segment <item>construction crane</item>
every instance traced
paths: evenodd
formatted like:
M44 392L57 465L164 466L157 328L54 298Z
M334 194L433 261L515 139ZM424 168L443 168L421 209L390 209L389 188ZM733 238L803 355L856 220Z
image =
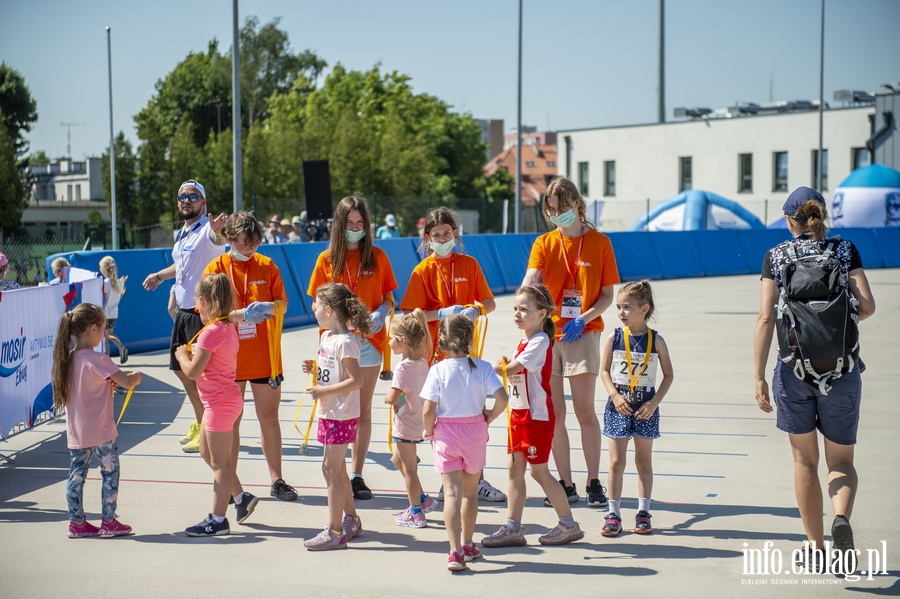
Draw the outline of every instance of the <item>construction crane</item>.
M87 125L84 123L71 123L61 122L61 126L67 127L67 157L71 159L72 158L71 149L71 128L74 126L78 126Z

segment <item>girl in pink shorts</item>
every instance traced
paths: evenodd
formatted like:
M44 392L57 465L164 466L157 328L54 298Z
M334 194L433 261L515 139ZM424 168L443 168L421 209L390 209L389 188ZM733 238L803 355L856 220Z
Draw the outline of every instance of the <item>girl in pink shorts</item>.
M360 392L363 382L357 332L364 337L369 334L369 312L365 305L343 284L329 283L318 287L313 308L319 327L324 330L321 335L316 361L306 359L302 364L302 371L309 374L315 368L316 384L306 390L317 401L318 427L318 441L324 445L323 472L326 481L329 520L323 531L303 544L308 550L325 550L345 548L348 541L362 532L361 522L356 512L352 490L346 467L346 456L348 445L355 442L360 414Z
M440 349L446 352L448 357L434 365L430 370L420 395L423 400L424 437L432 443L435 467L441 475L445 496L443 512L451 550L448 557L447 568L452 571L465 570L467 563L482 556L472 540L477 516L477 489L481 471L486 463L486 448L488 440L488 425L504 411L508 398L502 383L489 363L469 356L472 347L474 324L463 315L451 315L441 321L438 329ZM486 407L487 394L494 394L494 403L490 411Z
M234 309L235 299L231 280L224 273L204 277L197 287L197 308L204 326L191 343L177 347L175 354L183 373L189 378L197 381L197 386L204 409L200 433L200 454L213 471L214 477L212 510L204 521L185 529L186 535L194 537L224 535L231 531L225 515L230 496L239 494L246 500L236 473L236 462L233 449L240 439L235 439L234 424L243 409L243 397L235 378L239 341L236 326L229 321L229 314ZM254 509L256 497L252 497L252 507L248 502L244 511L247 516Z

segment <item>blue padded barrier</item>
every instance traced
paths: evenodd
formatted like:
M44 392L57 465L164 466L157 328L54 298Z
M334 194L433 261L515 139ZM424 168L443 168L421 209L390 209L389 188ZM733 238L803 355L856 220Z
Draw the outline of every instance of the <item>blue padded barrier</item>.
M108 250L55 254L46 259L47 269L55 257L65 257L73 267L99 272L99 262L106 255L112 256L116 262L119 276L127 276L126 292L121 301L115 332L132 353L168 348L170 344L172 321L167 311L167 301L174 280L166 280L152 292L145 290L141 284L147 276L164 268L172 263L171 250L155 248L138 250Z
M621 282L636 281L644 279L656 280L664 278L664 273L651 242L650 232L620 232L618 233L606 233L612 243Z
M408 237L379 240L375 244L385 251L391 264L398 286L394 293L395 306L399 306L405 293L411 273L421 260L416 251L422 240L417 237Z
M678 232L658 232L648 233L651 245L655 251L663 272L663 278L687 278L706 275L698 252L692 240L693 232L676 231ZM639 246L632 245L633 250L637 250Z
M851 241L855 246L860 254L864 268L882 268L884 264L875 236L875 229L871 228L837 228L829 230L828 235L831 236L838 235L843 239Z
M757 274L761 272L762 264L765 254L768 250L791 238L790 232L786 229L778 229L752 230L746 229L737 231L738 238L740 242L749 265L751 274Z
M314 244L296 244L274 245L265 244L258 247L259 253L271 258L279 270L283 282L288 304L288 308L284 318L284 327L293 327L308 324L313 319L309 300L305 294L305 289L301 292L290 264L287 248L297 246L306 246ZM308 283L309 277L306 277L305 283ZM310 252L311 248L304 251Z
M693 231L691 237L697 250L704 271L707 276L720 276L750 274L751 268L738 238L736 230L702 230L700 231Z
M900 267L900 227L873 228L876 243L885 268L895 268ZM864 266L869 267L866 263L864 258Z
M488 242L494 249L494 253L498 257L504 290L500 293L514 293L519 287L524 277L534 237L521 234L510 234L506 235L491 235L485 236Z
M278 246L284 253L290 278L286 272L282 270L282 277L287 287L289 278L295 288L298 298L298 309L290 326L296 326L315 323L315 318L311 307L312 299L307 293L309 282L317 259L320 253L328 248L328 242L319 242L287 244Z
M463 240L463 251L477 260L493 294L498 295L506 292L506 284L500 258L496 250L495 244L490 242L491 235L466 235ZM520 269L523 277L525 269Z

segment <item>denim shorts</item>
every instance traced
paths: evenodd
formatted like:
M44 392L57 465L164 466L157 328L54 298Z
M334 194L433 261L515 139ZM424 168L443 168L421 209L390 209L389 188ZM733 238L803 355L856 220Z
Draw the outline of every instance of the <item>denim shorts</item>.
M818 429L826 439L834 443L844 445L856 445L859 419L862 387L860 371L856 370L832 381L832 388L827 395L823 395L816 386L796 378L791 368L779 360L774 373L772 385L772 394L777 407L777 428L790 434L805 434Z
M417 440L413 440L405 439L394 436L393 435L392 439L394 443L401 444L419 444L423 442L421 439Z
M360 359L359 358L360 367L368 367L381 366L383 362L383 357L376 347L369 342L366 338L359 336Z

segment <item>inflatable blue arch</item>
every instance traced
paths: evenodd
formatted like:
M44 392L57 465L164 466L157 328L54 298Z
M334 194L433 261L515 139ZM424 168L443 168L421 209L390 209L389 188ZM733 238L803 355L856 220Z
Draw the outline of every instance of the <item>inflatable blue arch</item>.
M682 230L687 231L708 230L708 224L709 206L714 205L729 211L748 224L749 229L765 229L765 225L756 216L736 202L708 191L696 190L690 190L681 193L661 203L636 221L631 227L630 231L645 231L650 222L667 211L683 204L685 205Z

